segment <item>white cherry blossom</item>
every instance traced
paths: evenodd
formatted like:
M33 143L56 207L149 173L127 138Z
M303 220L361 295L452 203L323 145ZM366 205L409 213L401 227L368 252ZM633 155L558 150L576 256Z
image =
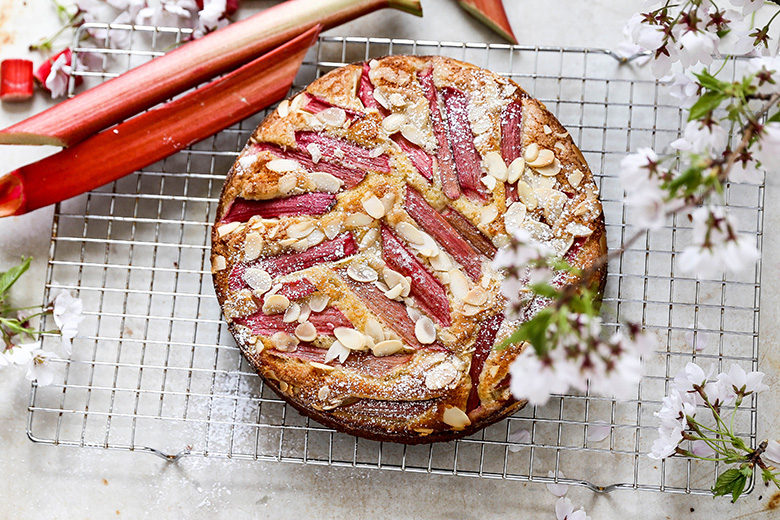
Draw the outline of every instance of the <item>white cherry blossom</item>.
M691 121L686 124L683 132L683 136L671 143L671 147L680 150L696 154L707 153L720 153L725 147L728 141L728 135L725 129L720 125L714 122L707 124L703 124L699 121Z
M780 442L773 440L768 440L767 447L763 454L765 458L776 464L780 466Z
M587 515L583 507L575 511L570 499L562 497L556 501L555 508L557 520L591 520L591 517Z
M556 496L561 497L567 493L569 485L561 483L551 482L553 483L547 483L546 486L549 492ZM558 470L558 480L565 478L565 476L562 471ZM555 474L551 469L548 473L548 477L553 478L555 477Z
M56 373L56 366L52 361L59 359L53 353L44 351L39 348L31 351L31 360L27 366L26 378L31 381L37 381L38 386L47 386L51 384Z
M739 365L733 364L730 368L728 373L723 373L718 375L718 379L723 383L728 392L736 396L738 395L745 396L749 395L753 393L758 393L770 388L762 382L763 378L765 374L757 371L747 372Z
M78 332L78 326L84 320L83 311L83 303L81 299L73 297L68 291L62 290L53 301L53 316L55 323L60 330L62 335L62 344L69 355L71 351L71 342Z
M687 30L678 38L679 50L679 59L683 67L687 68L698 63L708 65L712 63L713 57L717 51L717 35L705 31L691 30Z
M758 149L754 149L753 153L754 157L760 161L763 168L773 172L780 170L780 123L776 122L771 122L764 126L759 136L759 144Z
M753 13L759 9L764 3L764 0L729 0L731 4L737 7L742 7L742 11L744 15L748 15Z

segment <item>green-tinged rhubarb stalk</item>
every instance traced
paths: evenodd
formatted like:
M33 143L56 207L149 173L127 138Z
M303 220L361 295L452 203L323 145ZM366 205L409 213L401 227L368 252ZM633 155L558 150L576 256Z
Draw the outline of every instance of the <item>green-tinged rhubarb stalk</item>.
M461 7L501 36L507 40L514 44L518 43L507 17L502 0L457 0Z
M60 152L0 177L0 216L19 215L66 199L105 184L171 155L184 148L238 122L283 98L290 88L308 48L315 42L321 27L315 26L287 43L227 75L176 99L112 127Z
M84 92L41 113L0 131L0 144L17 144L71 146L100 131L218 75L228 72L318 25L328 29L382 8L393 8L421 15L420 0L289 0L188 43L164 55Z

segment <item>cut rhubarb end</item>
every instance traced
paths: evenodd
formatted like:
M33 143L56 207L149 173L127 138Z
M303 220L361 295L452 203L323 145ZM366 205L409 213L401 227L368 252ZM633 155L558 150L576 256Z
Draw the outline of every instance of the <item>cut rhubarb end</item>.
M443 246L450 255L463 266L470 278L476 282L482 277L482 261L479 254L440 213L430 206L424 198L413 188L407 187L405 203L405 209L416 222L442 246Z
M399 134L394 134L392 137L393 141L397 143L402 150L409 158L413 165L423 177L424 177L430 182L433 178L433 158L423 149L407 140L406 138Z
M252 151L267 151L279 158L284 158L294 160L303 166L307 171L312 172L317 171L331 174L344 182L344 188L348 189L353 187L360 183L366 175L366 172L358 169L349 168L329 162L327 157L323 157L319 162L315 163L307 151L283 150L279 147L268 143L259 143L252 146Z
M504 320L504 314L498 314L481 322L473 348L474 352L472 356L469 373L471 380L471 388L467 403L467 413L477 408L480 404L480 399L478 395L478 387L480 374L481 374L486 360L495 343L496 335Z
M24 210L29 211L58 202L105 184L171 155L184 148L240 121L284 97L297 73L308 48L317 38L319 26L262 57L227 75L194 91L109 129L77 145L17 170L25 188L26 202Z
M31 61L22 59L9 59L3 60L0 64L0 100L13 102L29 100L33 95L33 65Z
M219 75L226 73L321 24L324 29L329 29L379 9L391 7L419 15L421 11L419 2L415 0L288 0L197 39L78 95L0 132L0 144L48 144L56 142L71 146L98 132ZM261 71L255 81L263 81Z
M388 156L384 154L372 158L369 149L344 140L332 138L319 133L307 131L298 131L296 135L296 141L299 147L304 149L311 144L316 144L320 149L323 157L327 162L340 163L345 167L356 170L370 170L389 174L391 170Z
M24 213L24 203L25 199L24 195L23 184L16 171L5 174L0 179L0 217L5 217Z
M390 228L383 224L381 232L383 243L383 256L388 267L412 279L410 295L418 302L425 312L431 316L440 326L447 327L451 325L451 319L449 301L444 287L406 247Z
M497 249L488 238L463 215L451 208L449 208L442 213L443 218L465 238L470 244L475 249L487 257L493 259L497 253Z
M419 74L419 80L424 94L429 102L432 125L438 146L437 153L438 169L444 195L453 200L459 199L461 193L451 149L445 126L440 110L437 90L433 81L433 72L432 67L428 67Z
M481 158L474 144L474 137L468 117L468 98L464 92L450 87L442 88L442 93L447 113L448 131L449 140L451 144L453 157L460 186L465 190L470 190L484 196L488 193L486 188L480 181L482 175Z
M513 44L518 43L507 17L502 0L457 0L461 7L488 27L501 36Z
M279 218L289 216L314 215L321 215L329 211L336 202L335 194L318 192L298 195L280 199L266 200L250 200L239 198L234 200L226 214L220 221L224 223L237 222L247 222L254 216L259 216L263 218Z
M502 157L507 165L516 159L522 156L522 101L517 100L508 104L502 112L500 120L501 124L501 143L500 148Z

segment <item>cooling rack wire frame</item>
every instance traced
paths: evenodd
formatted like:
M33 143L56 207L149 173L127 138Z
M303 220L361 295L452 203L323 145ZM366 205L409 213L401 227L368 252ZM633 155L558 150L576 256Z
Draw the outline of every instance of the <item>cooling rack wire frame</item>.
M299 415L269 390L245 363L221 319L210 276L209 235L223 178L264 112L180 153L104 187L58 205L54 216L44 302L64 288L83 298L85 318L69 359L64 359L52 386L31 388L27 428L29 437L38 443L148 452L173 460L183 455L301 463L540 482L562 481L602 492L621 488L707 494L719 471L718 464L673 458L661 463L646 458L656 432L653 416L675 373L690 360L722 369L732 363L756 370L758 357L760 262L751 273L701 281L679 272L678 254L691 237L689 221L672 216L661 230L647 234L610 265L602 315L609 331L618 330L623 319L637 321L658 338L658 351L644 360L645 374L634 400L616 401L581 392L553 397L546 406L527 408L469 438L444 444L405 446L367 441L338 433ZM680 111L644 69L626 63L607 51L363 38L322 37L306 58L293 90L297 90L325 72L347 63L389 54L441 54L471 62L514 79L556 113L581 148L597 178L605 212L609 247L618 248L633 234L616 177L624 152L646 145L660 150L679 135L684 121ZM89 86L163 53L188 36L187 30L87 23L80 31L108 28L104 48L76 48L78 57L91 52L100 65L72 73L70 93L78 74ZM760 248L762 239L764 186L731 184L724 194L725 202ZM756 446L756 398L737 414L738 430ZM44 337L44 348L56 349L57 337ZM602 440L594 434L606 427L610 433Z

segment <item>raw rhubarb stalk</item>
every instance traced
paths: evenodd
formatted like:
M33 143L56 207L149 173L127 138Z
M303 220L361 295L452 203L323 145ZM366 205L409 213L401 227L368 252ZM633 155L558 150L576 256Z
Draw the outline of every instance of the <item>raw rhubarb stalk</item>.
M360 183L367 173L358 169L348 168L335 163L331 163L327 157L322 158L316 164L307 151L283 150L279 147L268 143L259 143L252 146L252 152L266 151L270 152L279 158L291 159L296 161L307 170L311 172L316 171L328 173L338 178L344 182L344 188L349 189Z
M399 133L392 135L393 141L397 143L403 152L407 155L418 172L429 181L432 181L433 175L433 158L423 149L409 141Z
M315 28L233 72L194 91L100 133L72 147L32 164L20 168L0 178L0 186L19 181L22 187L22 196L12 201L0 199L0 208L6 208L0 216L20 214L61 201L112 181L171 155L184 148L240 121L284 97L291 85L309 46L317 39L319 27Z
M252 330L252 334L268 336L272 335L277 332L281 332L294 333L295 328L300 324L296 322L289 323L283 322L283 314L266 315L261 311L244 318L235 318L234 322L248 327ZM333 307L329 307L321 312L311 314L308 321L310 321L320 335L328 336L332 336L334 328L339 327L353 327L350 321L337 309Z
M302 109L313 114L316 114L330 108L338 108L344 111L347 117L347 119L352 120L364 117L362 113L354 110L338 106L320 98L309 94L304 94L305 99L302 105Z
M71 146L100 131L218 75L225 73L258 57L316 26L328 29L379 9L390 7L421 15L422 11L418 0L288 0L245 19L190 42L164 55L84 92L45 111L0 132L0 144L41 144L61 146Z
M24 101L30 99L33 95L33 65L31 61L22 59L8 59L1 62L0 67L0 100L5 101Z
M296 132L296 141L299 147L304 149L311 144L317 145L324 159L329 162L341 163L344 167L357 170L371 170L383 173L390 173L390 164L388 156L384 154L375 157L371 157L371 150L344 140L332 138L316 132L306 131Z
M451 225L470 243L472 247L492 260L496 256L497 249L487 237L464 216L455 210L449 208L442 213L443 218Z
M500 148L502 157L507 165L516 159L522 156L522 101L517 100L508 104L502 112L500 120L501 126L501 143Z
M418 302L422 309L434 319L440 326L447 327L451 325L451 319L449 301L445 290L441 283L434 277L394 233L390 228L383 224L381 233L383 242L383 256L388 267L412 279L410 295Z
M468 99L465 93L452 87L443 87L442 94L447 114L448 134L460 186L467 192L482 197L487 194L487 188L479 181L482 175L481 158L474 144L474 137L468 117Z
M495 343L495 339L498 331L504 320L504 314L498 314L481 322L479 331L475 340L469 373L472 385L468 399L466 409L467 413L477 408L480 404L480 399L478 395L478 391L479 377L483 369L486 360Z
M289 216L314 215L322 215L331 209L336 201L335 195L330 193L306 193L285 198L268 200L249 200L241 198L235 199L220 222L227 223L236 221L241 222L247 222L252 216L259 216L263 218L277 218Z
M430 206L422 196L413 188L407 187L405 203L405 209L414 220L444 248L457 261L463 266L469 276L476 282L482 277L482 261L479 254L440 213Z
M514 44L518 43L507 17L502 0L458 0L459 5L469 13L505 39Z
M437 142L437 161L439 174L445 196L453 200L458 199L461 193L451 149L444 122L440 110L437 90L433 81L433 71L430 67L419 73L419 80L423 91L429 103L432 125Z

